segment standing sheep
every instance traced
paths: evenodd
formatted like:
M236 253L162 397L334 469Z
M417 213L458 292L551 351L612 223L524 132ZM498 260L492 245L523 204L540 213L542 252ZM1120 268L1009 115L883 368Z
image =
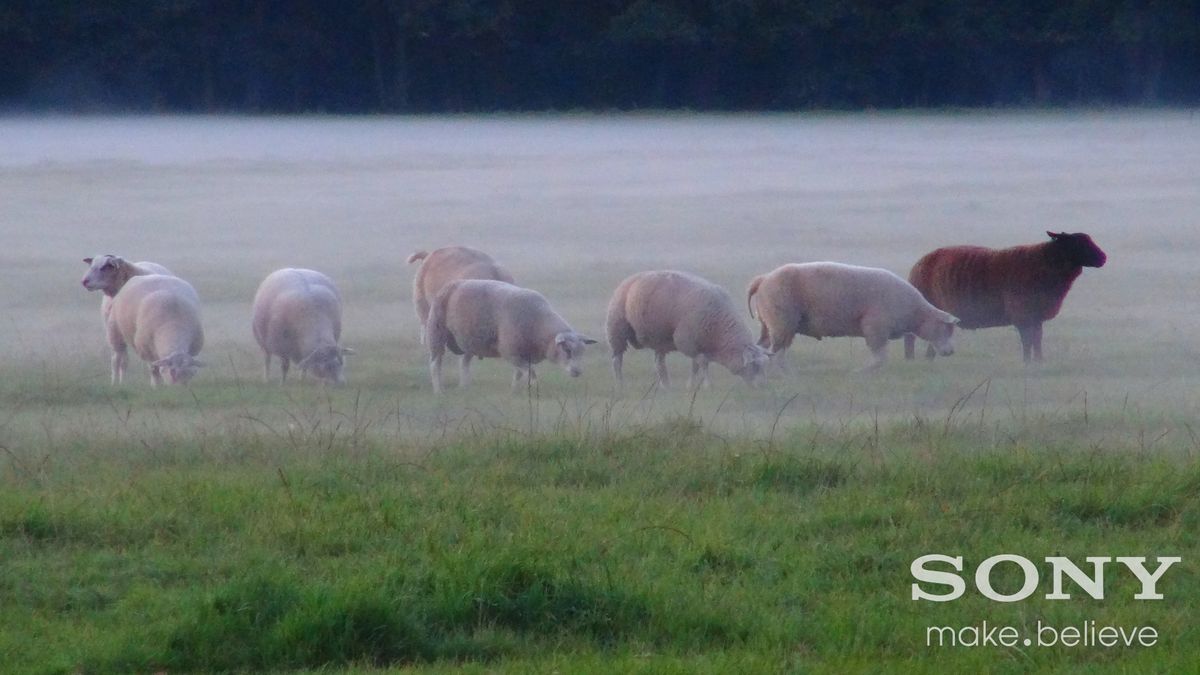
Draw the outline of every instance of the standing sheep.
M939 248L923 256L910 271L909 280L932 304L961 318L961 328L972 329L1012 325L1016 327L1021 338L1024 361L1042 361L1042 324L1058 315L1067 293L1084 267L1102 267L1108 258L1086 233L1046 232L1051 241L996 250L977 246L959 246ZM905 336L905 358L913 359L915 354L915 336ZM927 352L929 359L935 356L931 347Z
M353 350L339 346L342 312L341 296L329 277L319 272L307 269L283 268L268 275L260 285L254 298L252 327L255 338L264 353L264 381L270 381L270 367L272 354L280 358L281 382L285 381L291 364L295 362L303 374L309 372L322 381L344 384L344 356L354 354Z
M515 284L513 277L490 256L482 251L464 246L451 246L437 249L430 253L419 251L412 254L407 260L409 264L422 260L413 281L413 299L420 326L420 338L424 344L426 332L426 326L431 306L441 289L453 281L463 279L495 280Z
M127 347L132 346L136 354L150 365L151 383L156 386L162 383L164 370L172 384L187 383L204 363L194 358L202 349L204 341L198 296L190 284L174 276L153 274L132 277L114 297L107 320L108 339L113 350L112 375L114 385L123 381L127 360Z
M783 359L796 333L816 338L850 336L864 337L874 359L864 370L878 369L887 361L887 342L912 332L931 342L945 356L953 353L952 334L957 318L931 305L911 284L890 271L831 262L815 262L784 265L751 281L746 302L751 305L751 315L756 304L763 330L760 345L769 346L774 358Z
M670 385L665 360L667 353L678 351L692 359L691 387L708 383L708 363L715 360L753 386L761 379L768 357L767 351L755 344L752 335L740 318L728 293L719 286L692 274L675 271L646 271L627 278L616 289L609 304L607 315L607 333L612 352L613 371L619 387L623 384L623 355L629 345L636 349L648 348L654 351L659 385L665 388Z
M532 366L545 360L562 365L571 377L577 377L582 373L581 361L586 345L595 344L595 340L577 333L550 305L541 293L496 280L457 280L446 285L434 300L428 317L426 340L430 353L430 373L435 392L441 392L441 362L446 349L461 356L460 387L468 386L470 379L470 360L475 357L503 358L514 366L513 389L517 388L526 373L530 383L537 379Z
M89 265L89 270L80 282L89 291L102 291L101 310L102 318L106 323L112 299L131 277L152 274L159 274L174 276L172 272L163 266L149 261L131 263L118 256L107 254L82 259L84 263Z

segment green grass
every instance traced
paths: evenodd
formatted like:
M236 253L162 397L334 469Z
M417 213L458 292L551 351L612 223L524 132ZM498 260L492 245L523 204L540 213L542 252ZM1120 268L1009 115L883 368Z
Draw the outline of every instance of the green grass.
M771 437L731 437L711 431L698 418L674 417L614 430L459 434L438 442L392 441L334 421L354 417L336 406L354 400L347 391L312 419L337 429L318 439L282 435L255 424L152 442L135 429L94 434L88 440L55 431L21 454L9 429L0 476L0 658L6 672L196 672L298 669L370 671L376 669L597 672L865 671L1194 670L1200 666L1191 602L1200 591L1193 563L1200 547L1200 469L1180 435L1145 450L1134 441L1029 443L1027 435L1053 435L1005 423L911 421L830 429L814 424L788 425ZM968 572L989 554L1018 553L1037 561L1047 555L1181 555L1185 560L1163 579L1164 601L1136 602L1130 578L1111 571L1106 600L1045 601L1040 595L1013 605L986 602L977 593L944 605L909 600L911 559L931 551L965 556ZM1013 625L1100 623L1156 626L1162 638L1153 648L1076 649L932 648L924 646L925 626L975 624L982 620ZM1077 439L1112 420L1067 415L1043 423ZM996 587L1011 590L1018 580L1001 572Z

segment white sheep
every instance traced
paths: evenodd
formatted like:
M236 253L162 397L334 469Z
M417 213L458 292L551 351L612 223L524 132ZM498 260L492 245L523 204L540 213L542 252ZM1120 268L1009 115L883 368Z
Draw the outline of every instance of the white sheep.
M545 360L562 365L571 377L577 377L582 373L581 360L586 346L597 342L578 333L557 313L540 293L497 280L457 280L446 285L433 301L426 327L426 343L429 349L431 378L435 392L441 392L441 364L445 349L461 356L460 387L469 385L471 358L504 358L515 367L513 389L519 388L524 375L531 385L537 378L532 366Z
M762 327L761 345L768 347L780 366L786 368L786 351L797 333L816 338L850 336L864 337L874 357L864 370L877 369L886 363L888 341L912 332L928 341L943 355L953 354L952 334L958 319L930 304L916 288L902 278L888 270L829 262L784 265L753 280L748 289L747 301L752 317L756 307Z
M322 381L344 384L344 356L354 354L353 350L340 346L342 310L341 296L330 278L316 270L285 268L270 273L260 285L254 298L252 327L255 338L264 353L264 381L270 381L270 368L272 355L280 357L281 381L285 381L293 361L301 370L301 377L308 371Z
M203 347L204 337L201 323L199 298L192 286L185 281L170 275L151 274L136 276L128 280L114 297L107 320L108 341L113 350L112 375L114 385L123 382L127 359L127 347L132 346L136 354L150 365L151 383L155 386L162 383L164 370L172 383L187 383L204 363L194 358Z
M413 300L420 326L420 339L424 345L428 317L432 303L444 286L453 281L463 279L490 279L515 284L513 276L490 256L482 251L467 246L450 246L437 249L429 253L423 250L414 253L406 260L410 264L417 261L422 261L413 280Z
M174 275L171 271L159 264L147 261L131 263L118 256L107 254L82 259L84 263L89 265L89 269L80 282L89 291L102 291L101 308L102 320L106 322L112 297L116 295L130 278L141 275L154 274Z
M665 360L667 353L678 351L692 359L692 374L689 387L708 383L708 363L717 361L752 386L760 382L768 357L766 351L756 344L751 333L739 316L732 299L725 289L695 275L676 271L649 271L636 274L624 280L614 292L607 311L607 334L612 353L613 371L619 387L623 384L623 354L630 345L637 349L648 348L654 351L659 384L663 387L670 385Z

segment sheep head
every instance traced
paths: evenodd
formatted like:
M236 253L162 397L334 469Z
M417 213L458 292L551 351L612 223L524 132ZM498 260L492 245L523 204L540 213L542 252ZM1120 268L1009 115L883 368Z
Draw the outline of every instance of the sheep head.
M1080 233L1052 232L1046 231L1052 242L1053 249L1059 257L1073 265L1098 268L1103 266L1107 260L1105 252L1098 247L1087 233Z

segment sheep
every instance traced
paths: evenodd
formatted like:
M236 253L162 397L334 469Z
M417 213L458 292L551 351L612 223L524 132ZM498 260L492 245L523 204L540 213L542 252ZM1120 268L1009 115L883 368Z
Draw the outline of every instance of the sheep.
M163 370L173 384L186 384L204 364L195 357L203 347L204 337L201 323L199 298L192 286L185 281L171 275L152 274L136 276L128 280L113 299L107 321L107 336L113 351L112 366L112 380L115 385L123 382L127 359L127 347L132 346L136 354L150 365L151 383L154 387L163 383Z
M747 301L753 317L756 305L762 328L760 341L784 367L786 351L797 333L817 338L849 336L864 337L872 354L872 360L863 371L877 370L887 362L887 342L909 333L915 333L928 340L945 356L953 353L952 333L958 318L933 306L908 282L888 270L829 262L813 262L784 265L753 280L748 288Z
M407 262L411 264L417 261L423 261L418 269L413 282L413 300L420 326L419 336L423 345L426 335L426 326L431 305L442 288L450 282L461 279L473 279L494 280L515 284L514 277L488 254L476 249L464 246L450 246L437 249L431 252L417 251L408 257Z
M467 387L470 381L470 363L472 358L503 358L514 366L513 389L518 390L524 375L531 385L537 378L532 366L545 360L562 365L570 377L578 377L582 371L581 362L586 346L597 342L577 332L557 313L540 293L502 281L469 279L449 282L434 298L426 326L426 342L430 355L430 371L434 392L441 393L441 364L445 349L462 356L460 367L460 387Z
M996 250L977 246L959 246L939 248L923 256L912 268L908 279L932 304L961 318L961 328L972 329L1013 325L1019 332L1025 363L1043 361L1042 344L1043 323L1057 316L1067 293L1085 267L1101 268L1106 262L1107 256L1086 233L1047 232L1051 241ZM915 336L905 336L905 358L912 359L915 354ZM930 347L926 356L933 359L934 351Z
M618 285L609 303L606 322L607 336L612 352L612 366L618 388L623 386L623 356L628 346L638 349L648 348L654 351L658 382L663 389L670 386L664 357L669 353L677 350L692 359L692 373L688 387L709 386L708 367L709 361L716 361L753 386L761 381L768 358L767 352L756 344L751 333L739 317L731 297L725 289L695 275L678 271L648 271L632 275Z
M106 322L112 299L131 277L150 274L161 274L174 276L172 272L163 266L149 261L131 263L118 256L107 254L84 258L83 262L89 266L89 270L80 283L89 291L102 291L101 308L102 320Z
M253 335L264 354L263 380L269 383L272 355L280 359L281 383L285 382L292 362L301 369L301 378L311 372L318 380L339 385L345 384L344 357L356 353L351 349L340 346L342 311L341 295L329 277L312 269L284 268L270 273L259 286L253 299L252 320Z

